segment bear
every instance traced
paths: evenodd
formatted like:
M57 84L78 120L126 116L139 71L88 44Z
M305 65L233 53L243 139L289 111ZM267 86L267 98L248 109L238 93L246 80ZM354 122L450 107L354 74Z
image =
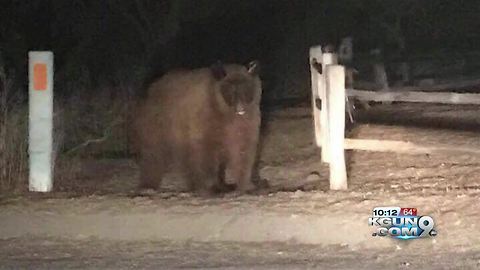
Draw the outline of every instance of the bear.
M140 189L158 189L164 174L176 167L180 169L190 189L204 195L210 195L234 190L240 193L252 191L257 187L256 182L252 180L256 163L261 117L260 104L262 92L262 87L258 72L259 66L258 61L253 61L246 65L217 63L209 67L187 70L177 70L169 72L151 83L147 88L144 96L137 103L133 115L133 144L140 170ZM225 180L227 170L234 184L227 184Z

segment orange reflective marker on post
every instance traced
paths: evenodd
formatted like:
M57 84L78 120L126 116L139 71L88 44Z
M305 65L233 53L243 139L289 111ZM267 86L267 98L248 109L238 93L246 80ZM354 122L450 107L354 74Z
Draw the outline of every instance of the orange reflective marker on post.
M33 69L34 75L34 90L41 91L46 90L47 88L47 68L46 64L35 64Z

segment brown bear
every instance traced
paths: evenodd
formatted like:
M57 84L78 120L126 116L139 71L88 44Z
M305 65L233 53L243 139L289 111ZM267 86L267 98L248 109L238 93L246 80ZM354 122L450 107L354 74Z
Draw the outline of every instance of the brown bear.
M163 175L168 171L178 166L186 178L190 188L203 194L208 194L235 189L241 193L255 189L252 178L259 136L259 131L261 119L260 104L262 89L258 73L258 65L255 60L246 67L238 64L223 65L219 63L207 68L172 71L149 85L145 97L138 101L133 118L133 143L137 153L140 170L140 188L158 188ZM235 184L225 184L226 170Z

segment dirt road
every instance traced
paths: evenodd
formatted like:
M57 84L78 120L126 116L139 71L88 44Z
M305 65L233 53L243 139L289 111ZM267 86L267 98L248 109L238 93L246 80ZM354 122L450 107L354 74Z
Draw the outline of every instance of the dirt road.
M344 247L336 247L322 248L318 246L277 243L251 244L229 243L200 243L196 242L178 243L162 241L156 242L101 241L94 239L77 241L53 239L41 239L23 238L12 240L0 240L0 269L170 269L174 268L191 269L360 269L464 269L480 269L480 252L466 252L419 250L412 249L400 250L391 248L380 251L376 250L372 251L366 250L353 251Z

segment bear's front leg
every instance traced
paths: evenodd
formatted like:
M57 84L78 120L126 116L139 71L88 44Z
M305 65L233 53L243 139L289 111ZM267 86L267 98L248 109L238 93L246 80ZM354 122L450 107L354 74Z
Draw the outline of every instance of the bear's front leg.
M235 149L231 149L229 161L228 166L232 177L237 185L237 191L242 192L240 193L251 191L257 188L252 179L252 173L254 168L256 153L256 144L254 145L247 145L246 147L242 147L235 152Z

